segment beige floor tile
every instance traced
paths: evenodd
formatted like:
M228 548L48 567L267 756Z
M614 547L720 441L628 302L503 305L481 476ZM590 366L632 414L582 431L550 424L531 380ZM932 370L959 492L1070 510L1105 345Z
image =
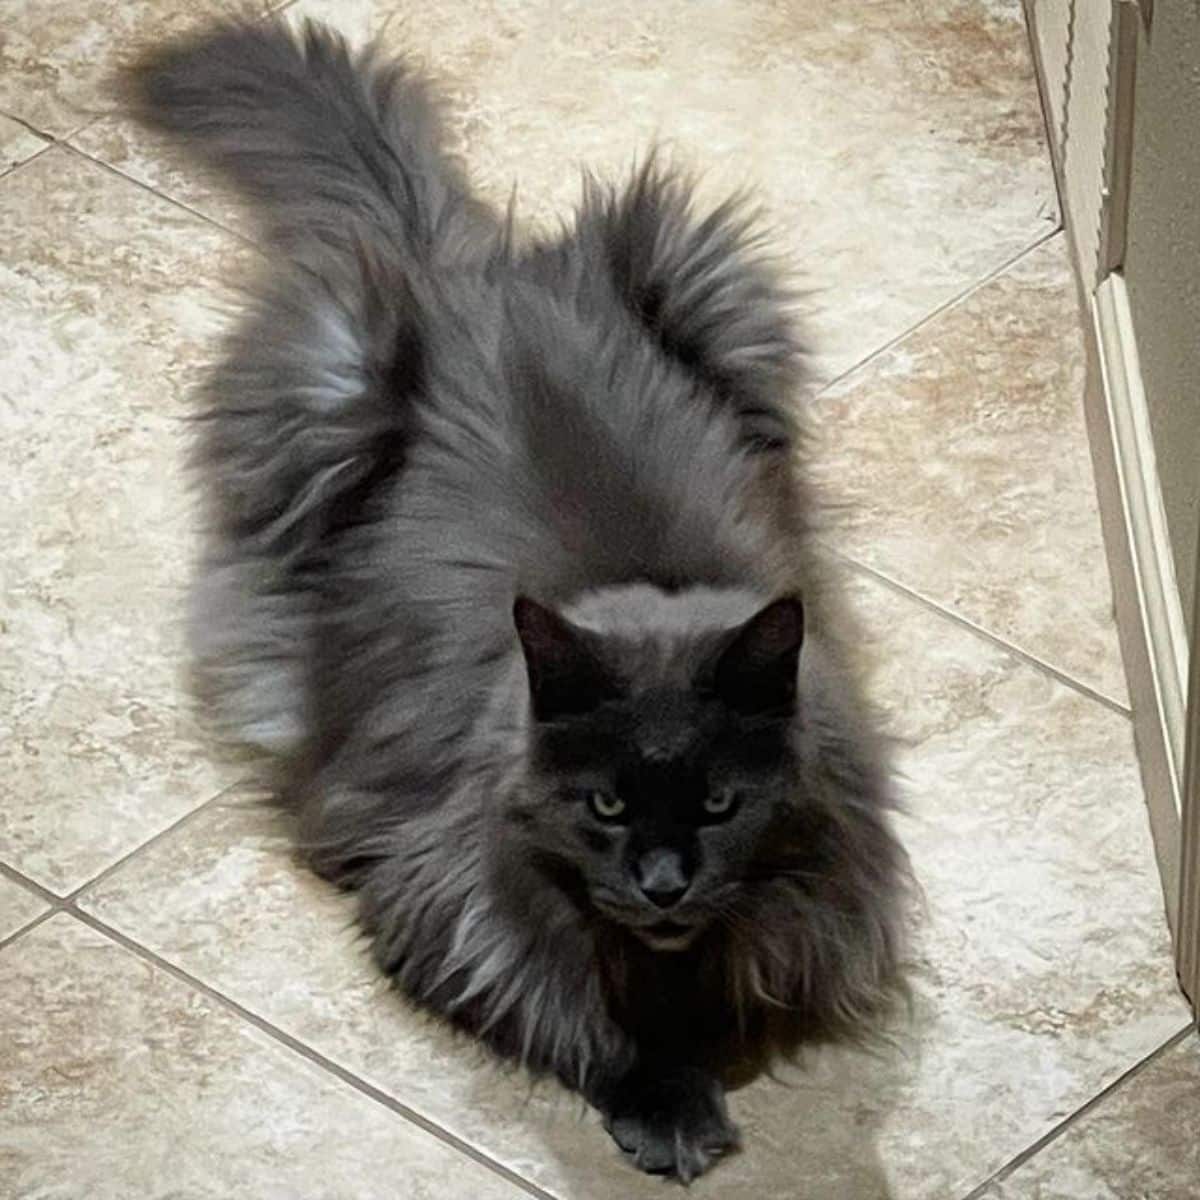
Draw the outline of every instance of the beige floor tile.
M10 936L47 909L47 903L29 889L0 874L0 940Z
M1194 1200L1200 1188L1200 1043L1194 1034L1154 1060L1008 1178L986 1190L980 1200Z
M48 142L20 123L0 114L0 176L28 159L46 147Z
M46 3L42 0L5 0L3 28L0 32L0 107L52 137L62 138L115 106L107 87L115 70L152 42L169 38L218 13L239 12L251 7L266 12L264 0L143 0L124 0L116 4L101 0Z
M0 596L0 857L57 893L72 889L229 782L197 743L181 684L183 661L179 621L191 548L190 519L180 474L185 391L219 329L215 279L232 260L232 238L69 151L55 147L0 184L0 465Z
M706 174L706 189L713 197L748 184L765 200L787 260L816 291L813 337L825 370L841 372L1023 249L1057 223L1057 207L1019 0L942 0L930 5L888 0L857 6L777 0L697 5L685 0L614 0L601 8L581 0L451 0L437 6L437 18L410 0L300 0L288 13L326 20L359 42L377 34L390 49L416 57L445 81L453 104L452 133L482 191L502 205L518 181L522 215L551 224L576 203L580 163L617 176L657 137ZM204 212L243 225L230 202L158 142L114 117L81 134L79 145Z
M852 591L870 629L865 652L901 743L911 814L903 824L929 904L915 946L917 1003L914 1027L901 1032L901 1052L877 1060L845 1053L823 1055L786 1087L760 1081L732 1098L746 1135L746 1150L693 1187L699 1196L848 1200L941 1200L968 1191L1182 1025L1185 1011L1177 992L1127 720L876 583L855 582ZM526 1103L524 1081L479 1064L474 1049L413 1014L378 981L352 931L352 904L294 866L277 820L257 806L221 804L125 865L83 898L84 906L566 1199L661 1197L661 1184L630 1173L590 1117L580 1127L573 1102L547 1087Z
M383 1195L403 1200L473 1197L489 1200L524 1195L517 1187L278 1044L217 1004L66 915L60 914L0 952L0 1041L5 1047L0 1079L0 1194L16 1197L86 1197L90 1200L153 1200L249 1197L277 1200L350 1200Z
M142 128L121 115L109 115L94 121L71 138L71 143L85 153L168 196L243 237L253 238L257 232L246 208L210 176L196 168L174 141Z
M1084 365L1076 294L1061 236L1037 249L1006 273L818 398L814 406L820 439L817 475L834 506L829 518L829 543L1123 704L1127 698L1081 405Z

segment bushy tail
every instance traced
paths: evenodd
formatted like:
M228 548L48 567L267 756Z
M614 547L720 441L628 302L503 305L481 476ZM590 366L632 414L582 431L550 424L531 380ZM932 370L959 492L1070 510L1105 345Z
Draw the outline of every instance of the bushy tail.
M429 86L402 63L382 63L374 51L353 55L338 35L311 24L297 35L281 22L226 21L190 39L151 51L126 77L136 111L146 124L175 136L191 155L216 170L253 204L268 254L244 314L206 386L196 459L211 515L210 541L194 596L191 632L201 689L214 700L218 728L232 738L280 751L291 750L304 735L305 677L318 615L314 579L334 537L358 522L374 495L403 464L415 397L422 392L441 285L450 270L486 252L499 228L440 147L439 119Z
M349 239L383 233L417 255L463 246L494 228L490 214L471 194L457 167L443 153L439 115L430 85L402 63L381 61L376 48L354 54L338 34L308 21L298 34L279 20L226 20L191 38L149 52L125 77L134 110L144 123L178 137L192 154L213 167L257 206L269 236L290 241L316 239L339 246Z

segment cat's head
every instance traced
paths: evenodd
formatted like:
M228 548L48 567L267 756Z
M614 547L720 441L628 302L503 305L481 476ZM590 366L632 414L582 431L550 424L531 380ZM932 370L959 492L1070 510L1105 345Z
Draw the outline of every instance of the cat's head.
M525 658L533 719L527 781L511 813L537 866L554 877L578 902L630 931L656 950L682 950L735 905L775 831L785 819L796 783L795 738L798 666L805 631L801 601L789 596L764 606L743 594L681 593L673 597L648 589L621 589L576 613L573 621L526 598L516 601L514 619Z

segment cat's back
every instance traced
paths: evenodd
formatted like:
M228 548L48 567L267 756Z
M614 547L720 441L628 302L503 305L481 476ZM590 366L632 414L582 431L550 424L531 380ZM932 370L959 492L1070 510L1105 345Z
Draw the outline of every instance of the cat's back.
M420 539L435 558L489 565L518 586L554 599L613 582L650 581L670 587L742 581L754 555L756 531L746 518L745 494L755 471L733 416L632 321L615 296L578 274L515 271L463 287L456 321L461 337L446 339L437 387L430 391L401 504L425 530Z

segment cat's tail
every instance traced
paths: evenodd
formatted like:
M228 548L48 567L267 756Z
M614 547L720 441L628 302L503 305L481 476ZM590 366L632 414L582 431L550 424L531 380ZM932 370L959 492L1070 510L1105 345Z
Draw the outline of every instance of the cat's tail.
M425 391L442 293L454 268L485 259L500 228L441 149L438 113L429 86L402 63L384 63L373 50L355 56L338 35L312 24L295 34L281 21L227 20L191 38L151 50L124 78L135 111L146 124L174 136L193 158L213 169L252 203L265 255L221 360L206 382L195 459L209 512L209 540L193 597L190 631L198 685L223 736L287 754L304 741L307 668L317 641L318 598L340 537L364 523L377 493L403 465L418 397Z
M189 155L216 172L252 203L268 253L249 291L244 317L208 385L199 457L205 485L216 501L218 531L235 551L284 563L307 559L333 526L348 523L373 483L398 464L428 358L429 334L449 268L489 251L499 228L441 148L440 119L431 87L403 62L384 61L375 47L355 55L336 32L308 21L297 33L282 20L242 18L222 20L189 37L151 49L124 74L126 93L142 122L174 137Z
M337 33L309 21L296 33L283 20L226 19L190 38L151 50L124 75L126 95L141 122L174 136L190 154L218 172L253 204L268 236L294 247L316 240L339 249L381 235L401 245L418 260L461 249L494 233L496 224L490 212L471 193L458 168L444 153L438 107L430 85L404 63L382 60L376 47L354 54Z

